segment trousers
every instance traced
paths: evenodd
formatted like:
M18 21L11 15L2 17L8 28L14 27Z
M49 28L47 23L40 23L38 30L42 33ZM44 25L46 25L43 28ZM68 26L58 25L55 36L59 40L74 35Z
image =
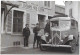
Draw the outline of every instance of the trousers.
M39 46L40 38L40 36L34 35L34 39L33 46L34 47L37 40L37 48Z
M24 37L24 46L28 46L28 42L29 36L25 36L27 37Z

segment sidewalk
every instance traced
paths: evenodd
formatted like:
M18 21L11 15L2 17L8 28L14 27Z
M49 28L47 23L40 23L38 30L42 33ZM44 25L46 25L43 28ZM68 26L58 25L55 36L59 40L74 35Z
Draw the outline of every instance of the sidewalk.
M18 48L19 49L20 48L25 49L29 49L33 48L33 44L29 44L29 46L27 47L22 46L24 45L18 46L9 47L1 48L1 52L4 51L16 49Z
M33 44L29 44L29 46L28 47L20 46L20 47L24 49L28 49L33 48Z

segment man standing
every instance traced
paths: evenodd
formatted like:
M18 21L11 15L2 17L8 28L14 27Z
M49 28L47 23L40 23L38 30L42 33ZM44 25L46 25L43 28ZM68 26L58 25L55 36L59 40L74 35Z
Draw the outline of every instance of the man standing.
M26 47L27 46L28 48L28 40L30 35L30 31L29 26L27 23L26 26L23 30L24 42L24 47Z
M36 27L35 26L33 30L34 36L33 48L35 47L35 43L37 40L37 49L39 45L40 37L38 35L39 29L40 31L39 24L37 22Z
M44 29L44 32L49 34L50 35L46 38L47 42L48 42L51 37L50 34L50 24L49 19Z

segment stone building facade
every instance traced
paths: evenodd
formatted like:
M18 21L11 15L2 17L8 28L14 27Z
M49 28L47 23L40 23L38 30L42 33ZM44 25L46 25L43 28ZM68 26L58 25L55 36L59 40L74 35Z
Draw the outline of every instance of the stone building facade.
M31 33L30 38L33 38L33 28L34 28L36 23L39 23L40 28L44 29L46 22L46 20L54 16L55 12L55 2L53 1L25 1L27 2L19 1L14 2L16 1L3 1L3 3L1 3L1 47L9 47L17 45L21 46L22 44L23 46L23 41L22 30L25 26L25 24L29 24L30 31ZM17 7L12 7L11 9L11 5L8 4L14 4L19 6ZM8 13L7 15L5 14ZM6 15L6 19L5 17ZM7 4L4 4L5 3Z

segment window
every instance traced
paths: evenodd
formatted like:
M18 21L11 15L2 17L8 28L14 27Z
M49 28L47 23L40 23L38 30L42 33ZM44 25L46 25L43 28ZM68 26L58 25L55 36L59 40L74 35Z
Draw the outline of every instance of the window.
M21 33L22 32L23 24L23 12L14 10L13 17L13 32L15 33L18 32L16 33Z
M68 1L70 2L69 5L72 4L72 1Z
M76 28L76 24L77 25L75 20L71 20L71 28L74 29Z
M71 17L73 17L72 14L72 9L70 9L69 12L69 17L73 18Z
M47 6L47 1L44 1L44 6Z
M70 28L71 21L69 20L63 20L59 21L59 28L63 30L66 30ZM65 28L64 29L64 27L65 27Z
M49 7L50 7L50 1L44 1L44 6Z
M71 20L71 26L75 26L75 20Z
M51 27L57 28L59 25L59 21L52 21L52 26Z
M48 7L50 7L50 1L48 1Z
M76 20L76 26L78 29L78 22Z

